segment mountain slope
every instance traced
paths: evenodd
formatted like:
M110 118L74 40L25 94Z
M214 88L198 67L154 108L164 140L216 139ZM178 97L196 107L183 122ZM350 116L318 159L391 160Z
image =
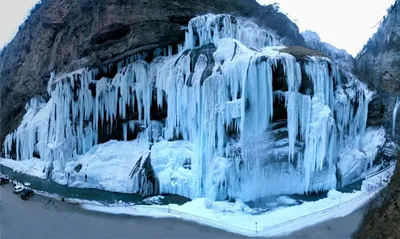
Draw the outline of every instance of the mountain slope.
M305 31L301 33L305 40L308 47L315 50L322 52L329 57L339 64L343 69L349 72L352 72L353 70L354 65L354 61L353 57L344 50L343 49L339 49L326 42L322 42L318 34L318 33L308 30Z
M379 98L380 103L378 107L381 108L382 114L382 120L387 129L392 129L392 116L398 95L399 97L400 85L400 12L399 1L396 1L396 4L391 8L390 12L382 22L378 30L364 47L357 57L354 72L358 77L368 84L369 88L374 89L377 93L376 98ZM396 131L400 133L399 121L397 116ZM396 134L396 140L400 134Z
M356 65L355 69L356 73L378 92L378 98L380 98L382 110L384 114L384 122L387 128L393 128L393 138L398 141L399 139L399 117L396 105L398 106L397 100L400 95L400 10L400 1L397 0L390 10L387 16L381 24L377 32L368 42L356 59ZM360 238L400 238L399 224L400 206L400 166L398 162L389 187L376 199L376 204L372 207L366 215L364 221L355 237Z

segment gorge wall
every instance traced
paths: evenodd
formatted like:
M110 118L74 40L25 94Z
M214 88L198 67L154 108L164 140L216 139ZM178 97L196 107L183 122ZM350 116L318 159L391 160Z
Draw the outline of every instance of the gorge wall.
M366 83L369 87L377 92L377 93L370 107L375 109L375 114L376 118L373 121L378 124L383 123L385 127L394 133L395 139L399 139L400 125L398 114L395 108L400 88L400 22L399 15L400 17L399 0L389 10L390 13L384 18L375 34L370 39L356 58L356 62L354 70L355 74ZM394 123L393 113L396 113L395 124ZM394 125L396 128L392 129Z
M181 28L187 25L190 19L197 15L209 13L231 13L238 16L248 17L261 26L274 31L283 38L283 42L289 45L304 45L304 41L298 31L298 27L284 15L278 12L271 6L261 6L254 0L220 0L216 1L206 0L180 0L174 1L150 0L43 0L41 5L36 9L22 26L16 36L0 54L0 103L1 107L0 120L0 141L4 141L4 136L17 127L20 122L25 111L24 106L33 97L39 95L46 97L47 82L52 71L59 73L67 72L85 67L102 69L103 65L113 62L117 62L139 52L150 51L148 58L152 58L153 51L157 48L175 45L184 41L185 31Z
M378 29L377 33L371 38L357 57L355 71L359 76L365 79L369 86L379 92L376 97L377 107L381 108L382 114L382 121L391 132L393 138L398 142L400 134L398 107L400 103L399 98L400 92L400 2L397 0L388 11L388 15L383 20ZM388 187L384 189L376 199L374 204L370 207L358 232L354 237L361 238L396 238L400 237L399 224L400 206L399 208L400 196L400 166L398 162L394 174Z

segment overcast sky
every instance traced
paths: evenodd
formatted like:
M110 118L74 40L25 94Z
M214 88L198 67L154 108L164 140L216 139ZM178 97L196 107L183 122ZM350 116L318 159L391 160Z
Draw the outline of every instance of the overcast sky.
M27 15L32 8L39 0L1 0L0 9L0 49L7 43L10 41L17 31L19 25L23 23Z
M376 30L376 28L371 29L386 13L388 8L396 0L257 0L262 4L279 2L281 9L288 14L291 19L296 21L301 31L309 29L319 33L321 39L339 48L346 49L349 53L356 55L369 38ZM5 44L10 41L30 10L38 0L1 0L0 15L0 48Z
M339 48L347 50L351 54L355 56L367 41L376 31L377 27L373 28L387 12L387 10L396 0L257 0L260 4L264 4L278 2L282 11L288 13L289 18L295 20L301 31L309 29L318 33L323 41L327 42Z

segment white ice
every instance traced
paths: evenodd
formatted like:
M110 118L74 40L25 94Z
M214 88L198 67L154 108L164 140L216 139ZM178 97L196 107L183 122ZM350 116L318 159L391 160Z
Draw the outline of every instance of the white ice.
M213 202L205 198L199 198L180 206L173 204L162 206L141 206L118 204L107 207L87 204L83 204L82 207L88 210L99 211L109 213L136 215L142 215L162 217L178 217L184 220L189 220L237 233L249 236L285 236L296 230L319 223L323 221L346 216L364 205L377 195L381 189L387 185L394 170L394 165L388 169L368 179L363 182L361 191L354 191L351 193L342 193L335 190L329 191L326 198L311 202L304 202L298 205L278 207L271 211L259 214L253 215L253 210L240 200L234 203L225 201L219 202ZM283 201L289 201L286 197Z

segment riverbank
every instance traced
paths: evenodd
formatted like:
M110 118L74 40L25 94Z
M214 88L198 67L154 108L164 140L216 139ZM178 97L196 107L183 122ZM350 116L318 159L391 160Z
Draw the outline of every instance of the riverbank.
M67 198L66 201L82 203L82 207L89 210L114 214L126 214L136 216L168 217L177 218L194 222L236 233L248 236L268 236L287 235L292 232L332 218L343 217L366 204L372 198L386 185L393 171L393 165L385 170L373 175L363 182L360 191L355 191L351 193L343 193L333 190L328 193L327 197L316 201L304 202L289 206L279 206L272 210L261 213L254 213L254 210L238 200L234 203L228 202L209 202L205 199L197 199L182 205L173 204L156 206L143 206L119 201L113 204L104 204L94 201L71 199Z
M0 187L0 198L1 202L0 219L0 238L11 238L15 239L32 238L45 238L60 239L83 238L87 239L124 238L236 238L245 238L244 236L233 234L222 230L172 218L156 218L121 215L113 215L90 211L82 209L79 204L62 202L58 199L50 198L35 194L30 200L26 201L21 200L18 195L13 194L11 184Z

